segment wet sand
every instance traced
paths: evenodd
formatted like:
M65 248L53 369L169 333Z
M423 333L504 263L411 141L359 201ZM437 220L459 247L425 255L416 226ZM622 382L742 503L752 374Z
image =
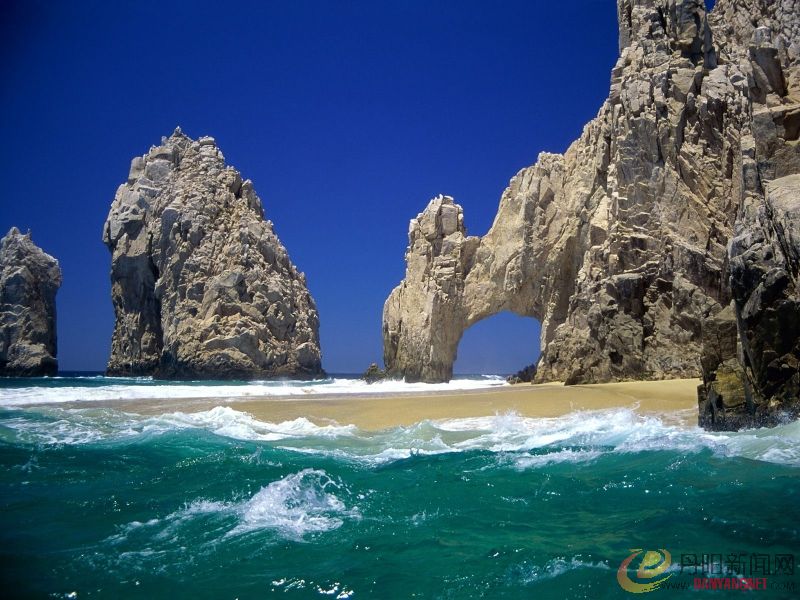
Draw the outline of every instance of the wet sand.
M217 406L228 406L250 414L261 421L280 422L304 417L318 424L353 424L364 430L377 430L395 426L408 425L427 419L432 420L488 416L512 412L529 417L555 417L576 411L629 408L643 414L658 414L673 422L691 425L696 424L697 404L696 389L701 380L686 379L664 381L616 383L566 386L557 383L537 385L524 384L481 390L381 395L349 395L301 397L269 397L129 400L70 403L70 408L107 407L133 413L148 415L179 411L186 412L205 411Z

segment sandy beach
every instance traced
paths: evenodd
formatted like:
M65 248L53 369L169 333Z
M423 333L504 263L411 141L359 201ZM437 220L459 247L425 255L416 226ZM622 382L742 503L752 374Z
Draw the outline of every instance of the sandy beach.
M482 390L382 395L341 395L305 397L274 397L167 399L100 401L88 403L70 403L70 408L105 407L146 415L178 411L198 412L222 405L246 412L263 421L278 422L304 417L317 424L353 424L364 430L377 430L395 426L408 425L424 420L477 417L508 413L531 417L555 417L572 412L626 407L643 414L658 414L671 421L688 424L696 424L696 389L700 381L696 379L615 383L567 386L557 383L536 385L524 384Z

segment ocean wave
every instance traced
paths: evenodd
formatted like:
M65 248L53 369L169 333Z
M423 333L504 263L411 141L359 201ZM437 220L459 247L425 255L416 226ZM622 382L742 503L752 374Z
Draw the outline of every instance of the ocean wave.
M81 445L134 437L147 432L146 422L133 416L107 409L80 411L71 411L59 409L54 409L33 413L29 412L23 413L17 411L0 413L0 441L13 444L58 445Z
M155 436L174 431L194 429L208 431L216 435L235 439L255 441L274 441L298 438L304 439L309 438L321 439L357 435L358 429L352 425L317 425L302 417L278 423L259 421L247 413L225 406L219 406L209 410L192 413L174 412L152 417L142 417L108 409L81 409L73 410L54 408L35 413L20 414L0 420L0 438L10 442L51 445L55 444L76 445L110 441L118 441L143 436Z
M343 523L343 518L360 519L361 515L357 507L347 508L345 503L334 493L342 488L341 482L334 481L324 470L305 469L297 473L287 476L264 487L251 498L235 508L240 522L228 535L233 536L265 529L274 530L287 539L302 540L307 534L331 531L340 527Z
M556 463L579 463L593 461L608 453L622 454L652 451L668 451L691 453L709 450L721 457L737 457L800 467L800 421L776 427L736 432L708 432L698 427L670 424L658 417L641 415L629 409L614 409L576 412L553 418L531 418L512 413L487 417L425 421L409 426L392 428L376 432L361 431L353 426L319 426L306 421L300 427L297 420L280 424L261 423L244 413L227 408L226 418L233 422L258 423L266 430L285 433L297 428L299 435L283 437L280 448L301 452L324 455L377 465L420 456L477 450L494 452L502 457L501 464L510 464L517 469L538 468ZM244 432L256 427L249 425L236 431L240 439L257 439ZM195 422L202 422L205 417L195 417Z
M574 464L588 462L593 460L601 456L603 452L599 450L574 450L569 448L562 450L540 454L525 454L521 456L516 456L510 461L518 470L526 470L532 468L538 468L559 463L567 463Z
M170 427L183 428L195 428L207 430L217 435L244 440L275 441L293 438L332 438L355 435L359 430L353 425L317 425L303 417L278 423L259 421L247 413L238 411L230 407L216 407L210 410L194 413L174 412L151 418L146 421L153 428L169 429Z
M697 427L669 423L658 417L641 415L629 409L613 409L577 412L554 418L530 418L511 413L486 417L423 421L412 425L376 431L363 431L352 425L318 425L305 418L275 423L260 421L251 415L228 406L194 413L173 412L153 417L141 417L107 409L66 409L52 408L39 412L17 410L1 421L0 438L8 442L43 444L84 444L121 441L182 430L198 430L233 439L276 444L277 448L300 453L320 455L374 466L427 455L485 450L498 455L498 466L510 466L517 469L536 469L559 463L583 463L597 460L608 454L629 454L653 451L671 451L686 454L708 450L719 457L736 457L800 467L800 421L776 427L732 432L708 432Z
M118 533L107 540L111 545L143 544L160 546L182 544L183 529L199 519L217 519L215 524L203 524L203 533L209 542L260 532L268 532L280 539L302 542L310 535L332 531L341 527L346 519L358 520L362 517L358 506L348 507L340 496L348 496L349 492L342 482L329 476L324 470L304 469L267 484L249 498L239 501L220 501L201 498L162 518L154 518L147 521L133 521L120 527Z

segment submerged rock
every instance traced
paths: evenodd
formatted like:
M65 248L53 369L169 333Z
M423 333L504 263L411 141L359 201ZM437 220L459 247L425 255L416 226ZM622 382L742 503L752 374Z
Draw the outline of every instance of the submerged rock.
M239 172L226 164L212 137L191 140L178 129L147 154L133 159L127 183L119 186L104 227L103 238L112 255L111 278L116 321L107 373L114 375L153 375L160 378L229 378L316 377L322 374L317 311L303 275L295 268L269 221L264 219L262 205L249 180L243 180Z
M521 170L504 190L493 226L483 238L467 236L462 209L450 197L436 197L410 224L405 278L386 300L383 316L384 362L389 370L408 379L433 382L449 380L462 332L477 321L506 310L541 321L541 352L535 380L577 383L700 376L703 325L742 292L730 288L728 243L737 235L753 227L754 206L766 206L765 183L800 171L800 15L795 0L769 2L720 0L708 15L702 0L617 0L620 25L620 56L612 71L609 98L564 155L543 153L535 165Z
M57 260L43 251L31 241L30 233L24 235L13 226L6 236L0 240L0 376L14 376L18 377L56 375L58 368L57 359L56 307L55 296L62 282L62 274Z

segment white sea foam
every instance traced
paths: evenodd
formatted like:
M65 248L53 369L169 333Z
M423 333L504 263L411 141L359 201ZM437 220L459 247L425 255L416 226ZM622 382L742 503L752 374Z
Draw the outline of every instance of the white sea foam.
M264 487L249 500L236 507L240 522L228 535L238 535L256 530L268 529L276 531L284 538L299 539L310 533L331 531L340 527L345 517L360 519L360 514L357 508L348 509L343 501L334 494L343 486L331 479L323 470L305 469L297 473L287 476Z
M11 407L49 403L160 399L181 399L204 398L235 399L254 397L290 397L314 395L367 394L387 394L469 390L508 385L502 376L486 376L475 378L457 378L445 384L408 383L398 380L387 380L369 384L360 379L348 378L332 378L314 381L258 381L236 384L210 384L202 382L165 384L147 379L121 379L119 383L112 383L112 378L99 379L110 382L106 385L97 385L52 387L39 385L0 388L0 406ZM99 381L97 377L86 377L87 383Z
M557 463L583 463L596 460L607 454L623 454L662 450L692 453L709 450L718 456L743 458L800 467L800 421L776 427L736 432L708 432L698 427L669 424L657 417L640 415L630 409L611 409L606 410L577 412L554 418L531 418L508 414L486 417L425 421L409 427L399 427L375 433L365 432L350 432L351 440L338 440L334 447L329 444L319 445L308 439L301 448L281 445L298 451L322 454L380 464L419 455L482 450L500 453L503 457L499 464L509 464L519 469L539 468Z
M579 450L565 449L559 451L540 454L526 454L514 457L512 462L514 466L521 470L546 466L559 463L567 463L574 464L588 462L604 454L598 450Z
M552 579L571 571L587 569L604 570L608 570L611 568L607 563L598 561L596 562L582 560L581 557L574 557L567 559L564 557L559 557L546 562L543 566L523 564L517 568L521 575L522 582L526 584L536 583L543 580Z
M302 417L293 420L276 423L260 421L250 415L227 406L219 406L209 410L192 413L175 412L153 417L142 417L107 409L80 409L68 410L57 408L49 408L41 411L41 415L48 418L29 418L25 416L15 416L2 421L2 425L13 434L10 441L39 444L87 444L97 442L121 440L144 435L158 435L182 429L202 429L218 435L235 439L259 441L270 441L313 438L318 440L343 436L355 436L359 431L354 425L317 425Z
M129 415L109 410L67 411L59 409L47 410L34 414L18 415L0 420L0 439L14 443L53 445L59 444L70 445L88 444L113 439L121 439L142 434L147 431L146 422Z
M284 592L302 590L308 590L313 593L323 596L329 596L338 600L347 600L353 597L354 591L341 583L337 581L328 582L321 584L300 578L281 578L271 582L273 592L282 589Z
M480 450L498 453L498 464L521 469L535 469L558 463L585 463L601 459L604 455L666 450L686 454L709 450L719 457L736 457L800 467L800 421L772 428L729 432L707 432L697 427L673 424L653 416L642 416L628 409L618 409L578 412L554 418L532 418L509 414L486 417L423 421L414 425L374 432L362 431L352 425L317 425L304 418L276 423L260 421L251 415L228 406L221 406L206 411L191 413L174 412L154 417L141 417L107 409L82 410L50 408L11 417L2 421L0 436L8 441L43 444L84 444L156 435L178 430L203 430L225 437L271 443L291 451L323 455L373 466L424 455Z
M358 431L356 427L351 425L340 426L336 425L317 425L302 417L279 423L274 423L259 421L247 413L241 412L229 407L216 407L207 411L192 413L174 412L155 417L148 420L153 427L169 428L169 427L206 429L218 435L237 439L267 441L275 441L290 438L304 438L308 437L331 438L340 436L355 435Z
M144 522L134 521L122 526L117 534L106 540L113 545L139 541L161 543L180 543L181 528L199 518L220 519L215 525L204 525L203 531L213 540L266 531L281 539L301 541L311 534L328 532L340 528L346 519L358 520L362 516L357 506L348 507L337 494L345 497L350 494L341 482L332 478L324 470L304 469L267 484L251 497L241 501L221 501L198 499L162 518L154 518Z

